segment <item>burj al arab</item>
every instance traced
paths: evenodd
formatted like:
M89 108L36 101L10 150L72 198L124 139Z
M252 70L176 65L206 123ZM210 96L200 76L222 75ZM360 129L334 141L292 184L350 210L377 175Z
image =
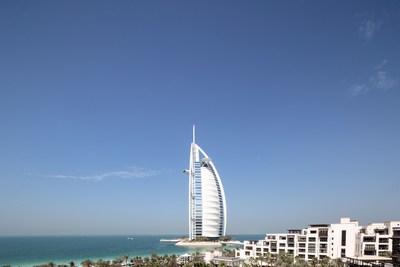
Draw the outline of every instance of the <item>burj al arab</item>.
M217 239L226 234L227 214L226 200L223 186L218 172L213 162L203 149L198 146L195 141L195 126L193 126L193 139L190 150L190 160L189 169L183 172L188 174L189 182L189 239L193 240L199 237L205 237L211 239Z

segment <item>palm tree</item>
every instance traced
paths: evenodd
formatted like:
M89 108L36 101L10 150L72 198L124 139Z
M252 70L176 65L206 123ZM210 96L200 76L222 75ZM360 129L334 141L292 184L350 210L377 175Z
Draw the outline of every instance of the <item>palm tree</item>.
M320 266L323 267L329 267L330 263L330 257L325 257L321 259L320 262Z
M271 266L272 264L272 260L271 253L269 252L265 253L264 254L264 258L267 266Z
M266 257L263 257L265 256L261 253L256 257L257 263L257 265L259 261L260 262L260 266L263 266L263 262L266 261Z
M88 259L84 261L81 263L82 266L89 267L93 266L93 261L92 261Z
M192 254L192 257L190 262L193 263L193 266L203 266L203 264L205 263L204 260L203 254L202 256L199 252L195 252L197 253Z
M150 257L150 261L153 266L157 265L159 260L157 254L154 252L153 252Z
M319 260L315 257L313 258L312 258L311 262L311 266L313 267L317 267L319 262Z
M295 259L294 266L299 267L308 267L309 265L304 259L298 256L296 256Z
M100 259L96 262L95 266L98 267L108 267L110 266L110 262L109 261L105 261L101 259Z
M173 253L170 257L170 265L168 266L173 267L177 266L177 256L174 254Z
M136 266L141 267L139 266L144 266L143 259L141 257L137 257L133 259L132 258L133 265Z
M341 258L335 258L337 259L333 259L331 262L331 266L334 267L344 267L344 264Z
M129 258L129 255L126 255L122 257L125 263L125 266L127 266Z
M254 267L258 266L258 263L256 258L252 257L250 257L249 260L250 266Z
M149 257L145 257L143 260L143 265L146 266L150 265L150 261Z

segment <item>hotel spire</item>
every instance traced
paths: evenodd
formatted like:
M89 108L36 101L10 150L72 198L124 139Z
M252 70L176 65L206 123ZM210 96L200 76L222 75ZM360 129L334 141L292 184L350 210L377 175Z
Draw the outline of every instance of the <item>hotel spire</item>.
M193 125L193 143L195 143L195 125Z

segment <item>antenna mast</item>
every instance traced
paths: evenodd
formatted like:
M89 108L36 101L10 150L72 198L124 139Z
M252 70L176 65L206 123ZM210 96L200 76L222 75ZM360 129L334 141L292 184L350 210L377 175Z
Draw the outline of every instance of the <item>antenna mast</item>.
M195 125L193 125L193 143L195 143Z

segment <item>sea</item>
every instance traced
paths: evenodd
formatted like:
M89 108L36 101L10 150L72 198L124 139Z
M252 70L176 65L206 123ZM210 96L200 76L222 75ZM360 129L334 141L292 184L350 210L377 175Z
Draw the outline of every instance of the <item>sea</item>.
M23 266L30 267L51 262L58 265L63 264L69 264L72 260L77 266L87 259L94 261L101 259L106 260L110 260L127 255L131 257L142 257L151 256L154 252L158 255L172 254L181 255L185 253L205 252L211 248L193 248L177 246L173 243L160 242L160 239L167 239L180 238L180 235L118 235L116 236L29 236L25 237L19 236L0 236L0 266L10 265L13 266ZM251 240L259 240L264 238L265 234L240 234L231 236L237 241ZM225 247L232 249L235 247Z

